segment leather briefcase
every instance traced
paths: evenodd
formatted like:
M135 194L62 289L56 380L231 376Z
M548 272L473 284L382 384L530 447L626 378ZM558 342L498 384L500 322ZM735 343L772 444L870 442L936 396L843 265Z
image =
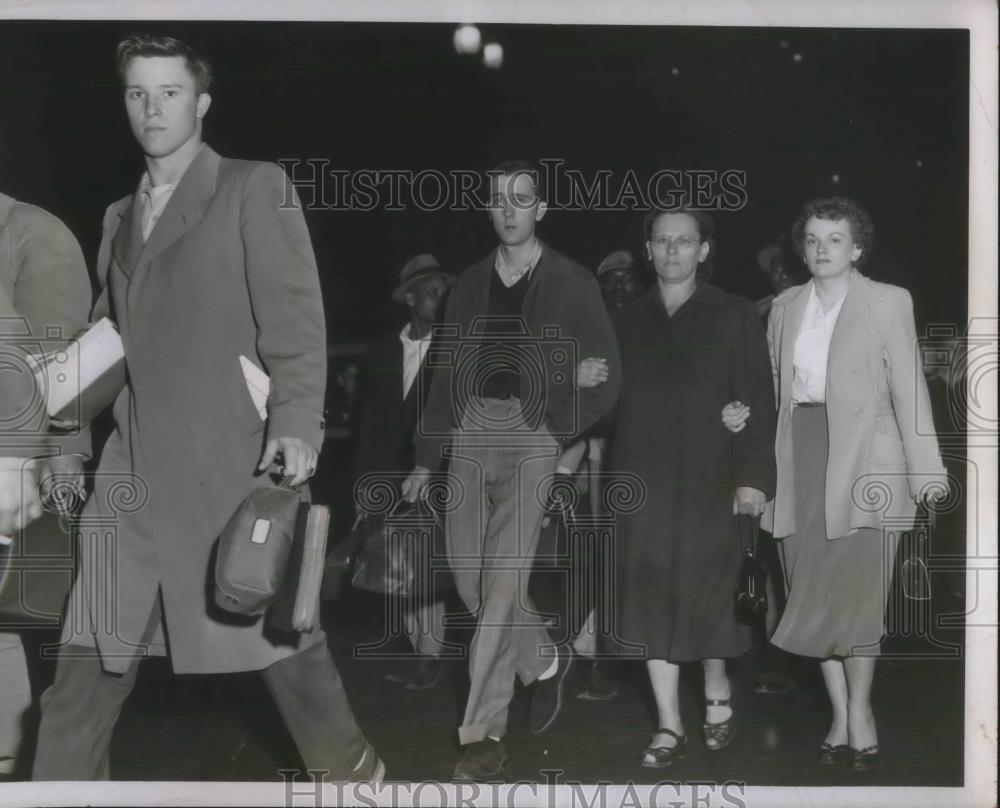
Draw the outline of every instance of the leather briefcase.
M229 521L220 536L215 568L215 602L221 608L233 613L251 616L264 614L285 582L286 569L300 512L309 508L308 504L302 502L299 491L285 486L272 486L254 490L243 502Z

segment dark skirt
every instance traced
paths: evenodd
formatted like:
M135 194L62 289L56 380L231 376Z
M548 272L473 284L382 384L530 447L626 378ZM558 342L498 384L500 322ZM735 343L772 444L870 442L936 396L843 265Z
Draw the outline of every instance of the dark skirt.
M885 612L898 541L897 532L864 527L845 536L826 538L825 495L826 471L829 447L826 408L821 406L795 406L792 421L796 533L778 541L788 592L786 609L770 642L793 654L818 658L879 655L881 640L885 632Z

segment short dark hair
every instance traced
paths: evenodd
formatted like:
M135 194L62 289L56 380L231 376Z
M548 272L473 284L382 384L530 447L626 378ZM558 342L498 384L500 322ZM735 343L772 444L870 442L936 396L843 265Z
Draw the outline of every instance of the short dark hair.
M811 199L804 205L792 228L792 239L796 252L802 258L804 254L804 229L809 219L814 218L830 221L846 220L850 224L852 240L863 250L856 264L861 265L867 260L874 238L874 227L868 212L854 200L847 197L836 196Z
M492 181L493 177L508 176L517 176L526 173L532 180L535 187L536 195L540 200L545 201L545 187L543 174L538 169L536 165L528 161L520 160L504 161L486 173Z
M715 225L713 217L703 210L691 209L685 206L678 206L669 208L654 208L645 215L643 222L644 241L650 242L653 225L661 216L670 214L674 215L681 214L688 215L695 221L701 243L709 243L709 253L705 260L699 264L696 276L697 280L703 282L709 281L714 273L715 239ZM651 263L647 252L647 264Z
M170 37L135 34L119 42L116 51L118 77L124 85L128 63L134 57L183 57L187 68L194 79L197 93L204 93L208 91L212 80L212 68L207 59L181 40Z

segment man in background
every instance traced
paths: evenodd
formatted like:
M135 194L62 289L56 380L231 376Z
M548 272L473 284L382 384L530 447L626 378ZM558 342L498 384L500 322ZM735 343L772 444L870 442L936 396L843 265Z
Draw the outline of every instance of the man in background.
M364 387L355 464L356 500L359 513L364 512L365 487L381 477L395 488L400 484L403 474L413 468L413 436L427 396L432 372L425 359L432 344L432 327L454 276L444 271L434 256L423 253L409 260L400 273L399 284L392 294L393 300L406 306L409 314L408 321L399 332L395 330L377 342L369 353L362 382ZM434 687L441 677L445 609L443 600L437 597L396 604L402 610L403 628L418 658L415 663L389 673L386 678L412 691L421 691Z
M625 250L616 250L605 257L597 267L596 274L606 308L612 317L632 302L644 290L641 278L634 264L634 259L631 253Z
M606 578L600 564L601 550L592 543L577 542L573 548L585 556L571 559L576 579L585 578L594 583L595 601L584 605L588 611L582 618L572 647L587 663L585 680L575 697L585 701L609 701L617 696L618 688L606 661L613 653L607 637L600 636L598 610L605 610L614 605L601 602L605 594L601 589ZM590 513L596 516L603 512L602 491L602 475L606 467L606 460L610 455L609 442L613 429L611 419L606 417L564 451L557 466L557 474L572 475L578 492L588 495ZM595 273L609 318L626 307L643 291L643 285L631 253L625 250L616 250L604 257L599 264ZM578 381L580 387L587 387L589 383L582 373ZM570 600L568 591L564 591L559 599L568 605ZM570 620L571 627L579 620ZM565 583L565 574L559 577Z

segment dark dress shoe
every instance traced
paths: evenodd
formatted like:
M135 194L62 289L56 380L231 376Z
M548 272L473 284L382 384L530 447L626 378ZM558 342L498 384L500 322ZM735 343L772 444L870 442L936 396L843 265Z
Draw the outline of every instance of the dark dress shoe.
M832 745L825 742L821 745L818 759L820 764L825 765L841 765L846 763L853 758L853 750L848 744Z
M853 755L851 759L850 768L855 771L866 771L877 765L879 761L879 746L876 744L860 750L852 750Z
M618 694L618 688L614 681L608 676L603 665L596 661L591 664L588 679L583 689L577 694L576 698L587 701L608 701L614 699Z
M753 693L760 695L785 695L792 692L796 689L797 684L794 678L775 674L765 674L756 682Z
M427 656L420 659L409 678L404 684L406 689L412 691L426 690L435 687L441 678L443 662L437 657L431 657Z
M405 685L412 681L415 673L416 667L415 663L411 660L406 660L401 666L394 668L384 675L384 680L396 684L401 684Z
M497 776L503 769L507 758L507 754L503 742L487 738L482 741L468 744L454 771L453 780L458 781L481 781Z
M558 665L555 674L545 680L536 680L533 689L530 707L529 722L529 731L534 734L541 734L550 728L557 718L562 706L564 686L567 674L573 662L573 651L567 648L559 648L558 653Z

